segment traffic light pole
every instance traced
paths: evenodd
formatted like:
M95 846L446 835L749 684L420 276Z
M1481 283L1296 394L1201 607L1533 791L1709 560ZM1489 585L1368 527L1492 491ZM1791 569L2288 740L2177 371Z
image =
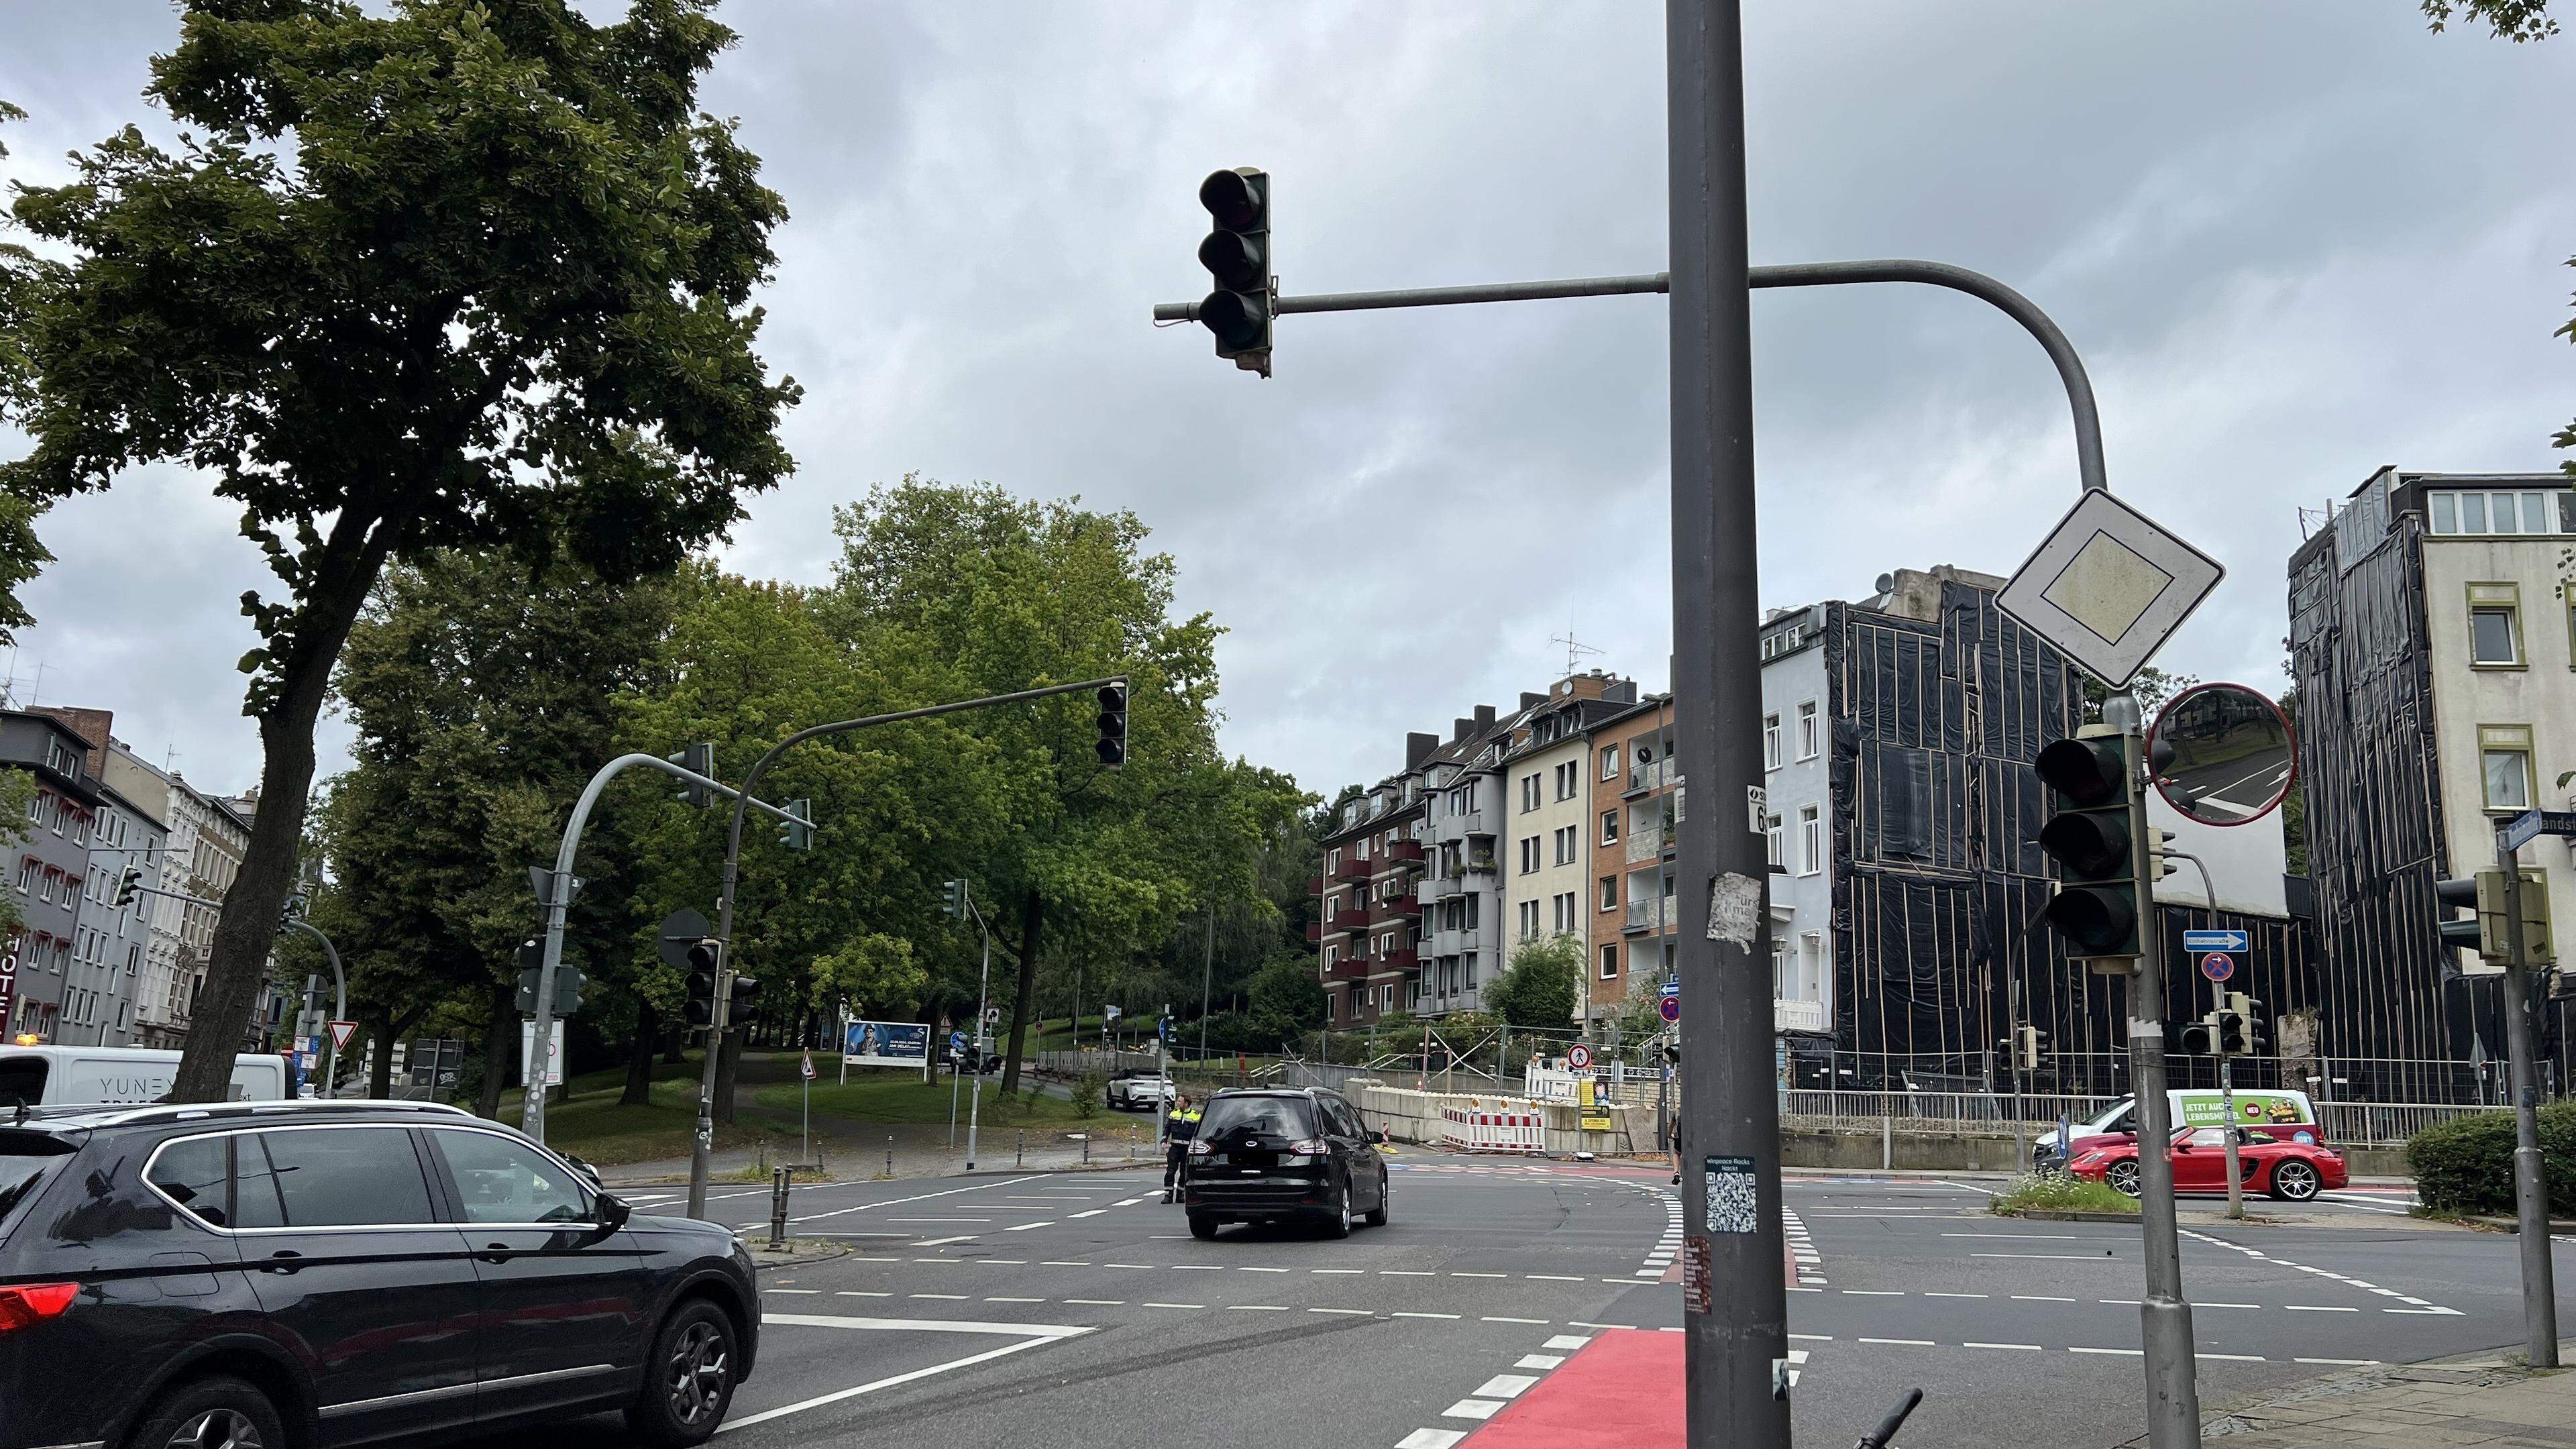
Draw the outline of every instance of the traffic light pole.
M2536 1050L2530 1003L2518 852L2501 830L2497 836L2508 952L2503 987L2516 1133L2514 1158L2517 1232L2526 1325L2528 1366L2553 1369L2559 1365L2552 1251L2544 1166L2538 1140Z
M777 742L754 763L739 792L725 791L733 797L715 933L721 960L731 969L730 943L743 827L752 793L773 762L791 747L810 740L881 725L940 716L968 710L1029 701L1128 683L1125 675L1102 678L815 725L794 732ZM710 1030L692 1146L687 1212L690 1217L704 1219L713 1135L713 1099L724 1026ZM556 946L550 938L546 971L550 979ZM570 869L568 856L559 862L559 871ZM717 999L721 1006L731 993L721 990ZM785 812L762 806L783 817Z
M545 929L522 1106L522 1131L541 1143L545 1136L545 1082L550 1073L555 989L572 886L573 862L589 816L608 783L626 768L641 766L663 771L741 803L737 792L715 780L657 756L635 753L616 757L597 771L579 796L562 834L552 874L543 876L539 902L545 913ZM754 800L750 804L780 819L794 819L785 810Z
M334 944L326 934L301 917L294 917L287 922L288 929L299 929L310 935L320 943L333 970L335 986L335 1021L347 1021L345 974ZM336 1096L336 1058L338 1042L326 1023L322 1098L328 1099Z

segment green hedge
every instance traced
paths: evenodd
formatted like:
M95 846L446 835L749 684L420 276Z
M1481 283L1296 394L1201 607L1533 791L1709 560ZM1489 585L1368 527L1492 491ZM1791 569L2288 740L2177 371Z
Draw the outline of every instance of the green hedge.
M2452 1120L2414 1135L2407 1147L2409 1166L2425 1206L2440 1211L2510 1215L2514 1212L2513 1157L2516 1133L2513 1113L2501 1111ZM2544 1105L2538 1113L2539 1134L2551 1213L2557 1216L2576 1216L2576 1101Z

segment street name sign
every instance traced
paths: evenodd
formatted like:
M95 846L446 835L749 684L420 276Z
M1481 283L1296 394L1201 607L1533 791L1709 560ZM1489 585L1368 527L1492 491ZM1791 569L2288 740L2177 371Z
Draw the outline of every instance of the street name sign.
M2124 688L2224 576L2221 565L2104 490L2094 489L2086 492L2012 577L1998 597L1998 606L2114 690Z
M2543 834L2576 838L2576 812L2554 812L2535 809L2527 811L2506 824L2501 831L2504 846L2508 851L2516 850Z
M2183 949L2188 955L2209 952L2247 953L2250 949L2249 932L2237 929L2205 929L2183 931Z

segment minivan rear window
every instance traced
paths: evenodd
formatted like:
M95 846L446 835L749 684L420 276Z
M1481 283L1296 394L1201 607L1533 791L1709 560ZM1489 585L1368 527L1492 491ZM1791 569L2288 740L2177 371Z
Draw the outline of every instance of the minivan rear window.
M0 1131L0 1240L6 1240L12 1223L71 1154L72 1145L48 1133Z
M1255 1133L1262 1136L1304 1140L1320 1135L1315 1129L1312 1102L1304 1097L1272 1097L1248 1096L1215 1098L1205 1111L1198 1135L1212 1139Z

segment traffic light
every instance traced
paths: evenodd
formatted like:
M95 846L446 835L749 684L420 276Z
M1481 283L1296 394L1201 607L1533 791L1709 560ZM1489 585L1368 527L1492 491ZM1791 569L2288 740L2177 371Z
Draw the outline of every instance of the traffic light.
M554 982L554 998L553 1015L560 1018L572 1016L580 1010L587 981L587 974L569 962L559 961Z
M2041 917L2066 940L2068 956L2075 959L2133 958L2139 955L2139 865L2133 849L2138 783L2127 735L2110 727L2094 726L2078 737L2054 741L2040 751L2033 771L2051 793L2052 815L2040 832L2038 845L2059 867L2060 885Z
M2248 1050L2245 1017L2233 1009L2222 1009L2213 1014L2217 1054L2224 1056L2244 1055Z
M1127 688L1122 684L1109 684L1096 691L1099 710L1096 722L1099 736L1095 752L1104 766L1121 766L1127 758Z
M2198 1021L2184 1026L2181 1035L2182 1051L2194 1055L2217 1055L2220 1049L2218 1019L2220 1012L2213 1011Z
M721 956L721 944L707 938L692 945L687 951L688 973L686 982L687 996L684 1008L684 1019L691 1028L706 1028L714 1025L716 996Z
M543 946L541 940L531 939L523 942L517 950L516 957L518 969L516 1000L516 1010L523 1015L533 1015L537 1009L542 966Z
M810 851L814 841L812 803L809 797L788 801L785 810L794 818L780 823L780 840L789 850Z
M2269 1049L2269 1040L2263 1017L2263 1003L2243 992L2231 992L2226 995L2225 1010L2235 1018L2239 1044L2229 1049L2230 1054L2261 1054Z
M2501 940L2491 947L2486 938L2484 914L2479 910L2480 881L2475 878L2456 878L2436 881L2437 910L2445 917L2438 925L2439 939L2446 948L2477 951L2484 958L2500 960L2503 954ZM2471 918L2464 920L2447 919L2449 912L2461 909L2472 911Z
M953 879L943 883L943 914L955 919L964 920L968 917L968 899L969 883L963 879Z
M680 751L664 758L683 769L711 779L715 776L714 746L710 741L688 744ZM712 804L716 797L713 791L693 780L683 781L675 797L694 807L703 808Z
M2545 869L2522 870L2523 882L2518 896L2523 928L2524 965L2539 966L2555 962ZM2502 872L2498 872L2500 893Z
M301 894L290 894L281 905L278 933L282 935L291 930L304 911L305 899Z
M131 904L140 892L143 873L139 866L129 866L123 871L114 901L114 907L121 909Z
M2038 1071L2044 1063L2048 1033L2033 1026L2025 1025L2017 1028L2016 1037L2018 1049L2016 1060L2023 1071Z
M1273 273L1270 239L1270 177L1254 167L1213 172L1200 185L1199 200L1212 217L1214 228L1198 247L1199 261L1211 274L1216 286L1200 304L1199 319L1214 335L1216 355L1234 360L1239 368L1270 376Z
M727 1027L746 1025L757 1016L761 983L755 978L739 974L731 976L727 1015Z

